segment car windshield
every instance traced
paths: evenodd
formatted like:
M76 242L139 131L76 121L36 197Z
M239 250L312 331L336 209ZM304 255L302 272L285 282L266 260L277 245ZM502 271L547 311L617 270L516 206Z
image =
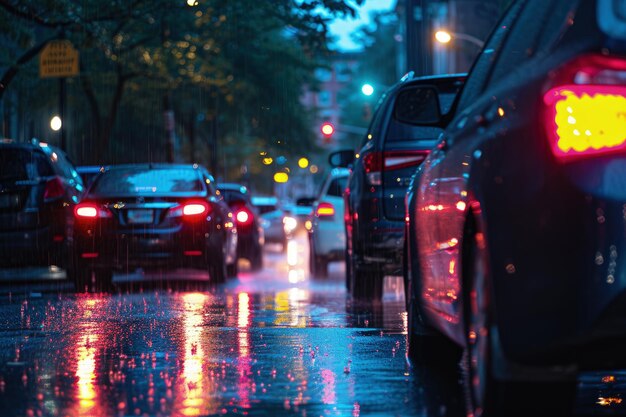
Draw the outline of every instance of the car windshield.
M146 196L157 195L197 193L204 190L202 182L198 173L192 169L179 168L155 169L123 168L109 171L99 176L91 190L91 194L100 196L111 195L118 195L122 196L131 195L137 195Z

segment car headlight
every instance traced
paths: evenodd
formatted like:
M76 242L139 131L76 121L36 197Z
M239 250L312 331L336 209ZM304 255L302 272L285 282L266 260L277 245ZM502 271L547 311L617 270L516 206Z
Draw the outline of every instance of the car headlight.
M285 233L290 233L294 231L297 227L297 220L294 218L289 216L285 216L283 219L283 224Z

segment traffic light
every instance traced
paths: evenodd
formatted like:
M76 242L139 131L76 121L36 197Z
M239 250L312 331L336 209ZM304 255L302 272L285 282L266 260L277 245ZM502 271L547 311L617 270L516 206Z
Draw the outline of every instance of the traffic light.
M335 130L335 129L332 123L328 122L324 122L321 127L321 131L323 135L325 143L329 143L332 136Z

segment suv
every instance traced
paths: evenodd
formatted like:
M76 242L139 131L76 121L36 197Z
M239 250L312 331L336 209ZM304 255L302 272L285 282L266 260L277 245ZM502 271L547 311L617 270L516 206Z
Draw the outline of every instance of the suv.
M410 72L397 84L386 92L380 100L356 159L353 151L340 151L330 155L329 162L335 166L352 164L352 171L345 196L345 222L347 250L346 263L346 284L353 297L369 299L381 298L384 275L402 275L402 258L405 214L404 197L412 174L429 153L442 129L436 127L415 125L411 119L413 113L430 100L437 100L440 105L439 113L447 113L463 83L466 75L451 75L413 78ZM422 96L416 93L418 86L432 86L433 96Z
M454 107L452 120L437 117L435 105L414 118L446 128L441 139L417 172L407 195L407 255L409 350L412 357L420 357L434 341L450 342L465 352L462 356L469 416L542 415L573 415L578 372L620 369L626 366L626 307L626 233L626 123L626 1L601 0L528 0L512 2L477 58ZM549 392L549 401L541 400Z
M240 184L230 183L220 183L218 187L219 192L223 197L225 201L232 210L235 217L238 237L237 246L237 252L238 258L246 258L250 263L251 270L256 271L262 269L263 265L263 256L264 234L259 213L253 204L247 187Z
M0 143L0 265L5 266L41 265L62 267L71 272L72 245L73 207L79 200L83 192L83 184L81 178L63 151L53 146L35 141L28 143L21 143L8 139L2 139Z

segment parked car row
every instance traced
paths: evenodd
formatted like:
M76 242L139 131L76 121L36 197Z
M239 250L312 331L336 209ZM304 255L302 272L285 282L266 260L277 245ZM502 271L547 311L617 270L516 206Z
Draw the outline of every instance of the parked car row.
M353 162L354 151L331 154L330 163L351 166L352 172L346 192L347 279L353 297L380 297L381 275L400 273L405 276L410 356L428 367L446 359L462 361L469 416L527 415L572 415L579 371L623 368L626 340L624 299L626 295L626 266L622 253L626 244L624 208L626 200L626 140L624 118L626 106L626 19L622 2L555 0L514 1L488 40L468 75L408 80L388 92L378 108L366 139ZM550 401L538 401L548 393Z
M238 258L246 258L254 270L262 267L263 232L254 208L250 203L246 188L224 183L218 189L214 179L205 168L196 164L133 164L104 167L75 167L60 149L42 142L20 143L5 138L0 143L0 267L32 265L63 267L78 290L111 290L114 272L133 272L135 268L154 269L200 268L207 271L211 282L219 283L238 273Z

